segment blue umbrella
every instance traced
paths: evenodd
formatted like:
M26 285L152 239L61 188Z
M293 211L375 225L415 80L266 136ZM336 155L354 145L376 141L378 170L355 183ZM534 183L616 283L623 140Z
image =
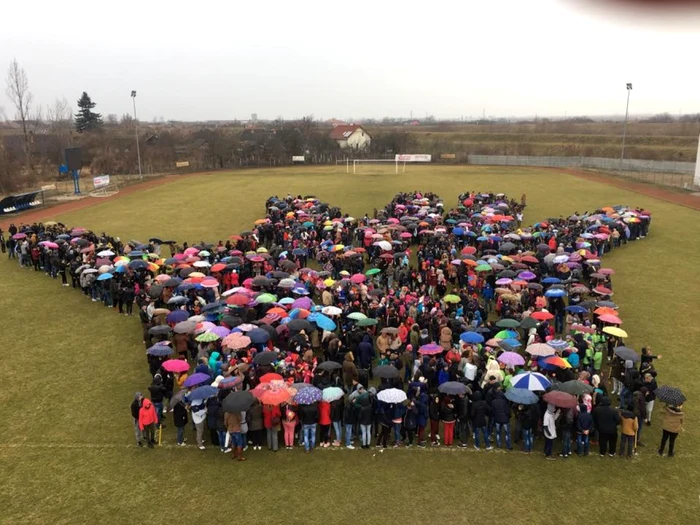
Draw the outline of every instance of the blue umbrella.
M556 365L550 364L545 361L546 357L541 357L537 359L537 364L539 369L549 371L555 371L559 369Z
M319 313L314 313L309 316L308 319L311 322L315 322L318 327L324 330L332 331L336 329L336 323L331 319L323 314Z
M139 250L133 250L127 255L130 257L140 257L144 255L144 252Z
M147 263L143 260L139 259L135 260L132 260L132 261L128 263L129 268L136 269L145 268L147 267Z
M197 285L193 283L183 283L177 287L177 291L180 292L184 292L193 289L197 288Z
M508 338L508 339L503 340L500 342L516 348L522 346L522 343L516 339L512 338Z
M255 328L247 334L253 344L264 344L269 340L270 336L267 331L259 328Z
M297 392L297 393L294 397L294 401L299 404L312 404L321 401L323 397L323 394L321 390L315 387L311 386L312 387L305 388Z
M514 403L525 405L529 405L534 404L538 402L538 398L536 394L529 390L522 388L511 388L505 392L505 397L509 400Z
M476 332L468 332L461 333L460 340L466 343L471 344L483 343L485 339L482 335Z
M146 354L160 357L167 356L173 353L173 349L169 345L163 344L156 344L147 349Z
M555 339L548 341L547 344L556 350L561 350L568 347L569 346L567 342L563 340L559 339Z
M184 310L176 310L169 313L166 317L166 322L170 324L171 323L176 324L180 322L184 321L189 318L189 313Z
M534 372L526 372L516 376L512 379L511 383L514 388L522 388L530 390L539 390L543 391L550 387L551 385L550 381L542 374Z
M554 277L547 277L540 281L544 284L556 284L561 282L562 281L558 278Z
M115 268L115 273L126 273L126 265L120 265Z
M545 292L545 297L552 298L558 298L566 296L567 294L565 290L557 288L553 289L550 289Z
M452 233L457 236L461 236L464 235L465 231L464 229L460 227L457 227L452 230Z
M187 396L190 401L197 401L206 399L217 395L218 389L211 386L207 385L199 387L194 390Z
M585 308L577 305L571 305L564 308L568 311L575 314L581 314L586 313L589 311Z
M113 275L110 273L103 273L96 279L99 281L104 281L113 278Z

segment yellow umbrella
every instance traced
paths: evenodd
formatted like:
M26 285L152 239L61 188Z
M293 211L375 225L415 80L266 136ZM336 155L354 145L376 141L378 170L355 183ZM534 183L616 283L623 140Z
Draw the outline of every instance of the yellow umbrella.
M264 247L260 247L257 249L257 253L266 253L269 251Z
M268 222L267 219L259 219L254 222L255 225L260 225L264 224Z
M326 278L328 279L324 280L324 284L329 287L334 285L335 283L336 282L332 279L330 278Z
M624 338L628 337L628 335L626 331L618 327L610 326L603 328L603 332L618 337Z

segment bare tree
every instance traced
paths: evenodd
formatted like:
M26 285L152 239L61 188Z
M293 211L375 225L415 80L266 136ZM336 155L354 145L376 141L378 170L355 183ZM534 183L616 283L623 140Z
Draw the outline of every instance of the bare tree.
M119 117L115 114L108 114L106 118L106 120L107 124L116 126L119 122Z
M26 73L19 65L15 58L9 65L6 81L6 94L12 102L15 107L17 112L17 116L21 123L24 141L25 156L26 166L29 173L32 169L31 156L31 141L30 132L28 128L28 122L32 105L32 94L29 90L29 85Z
M62 99L56 98L53 103L53 104L47 107L47 120L51 128L55 130L61 130L72 126L72 112L67 100L64 96Z

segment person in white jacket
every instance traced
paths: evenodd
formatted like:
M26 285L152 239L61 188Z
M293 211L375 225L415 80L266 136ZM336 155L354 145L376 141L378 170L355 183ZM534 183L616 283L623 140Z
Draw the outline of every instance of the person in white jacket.
M543 422L543 430L545 438L545 447L544 451L547 460L556 460L556 458L552 456L553 444L557 436L556 427L556 421L560 415L560 411L556 409L554 405L548 403Z

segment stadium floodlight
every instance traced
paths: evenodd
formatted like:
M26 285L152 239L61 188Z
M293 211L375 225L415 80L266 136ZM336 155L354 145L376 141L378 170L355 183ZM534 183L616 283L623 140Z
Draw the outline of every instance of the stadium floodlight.
M630 94L632 90L632 83L626 83L627 99L625 117L623 128L622 144L620 162L618 171L622 172L622 168L624 157L626 137L626 131L628 120L629 108Z
M138 122L136 114L136 106L135 102L137 91L132 89L131 95L133 102L133 108L135 125L136 143L137 149L138 165L139 173L141 180L143 177L142 172L140 152Z

